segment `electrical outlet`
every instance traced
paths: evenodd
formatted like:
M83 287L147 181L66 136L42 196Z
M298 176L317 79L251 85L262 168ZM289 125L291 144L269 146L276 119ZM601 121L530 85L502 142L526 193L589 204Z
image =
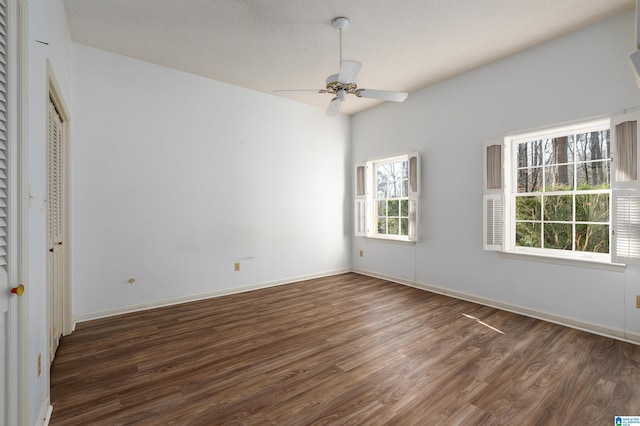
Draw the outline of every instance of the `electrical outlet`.
M240 264L241 263L238 262L234 263L234 271L240 271Z
M636 307L639 308L640 308L640 295L637 295L636 298Z
M363 257L363 250L360 250L359 252L359 256L362 257Z
M41 353L39 353L37 357L37 376L40 377L41 373Z

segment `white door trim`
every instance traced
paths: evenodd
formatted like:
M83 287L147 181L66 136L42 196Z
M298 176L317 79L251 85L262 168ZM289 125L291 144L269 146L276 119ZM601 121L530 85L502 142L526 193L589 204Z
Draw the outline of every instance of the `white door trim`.
M71 193L69 184L71 179L70 156L70 111L65 102L50 63L47 61L48 89L48 93L55 105L62 120L63 134L62 144L63 182L63 215L62 219L63 225L63 239L64 243L62 247L63 255L63 325L62 329L63 335L69 335L73 330L72 293L71 266L71 218L70 214L71 208Z
M27 0L17 0L17 6L19 27L19 33L17 37L18 47L18 66L20 67L18 75L18 101L19 119L18 126L19 136L18 161L19 166L18 187L18 280L28 285L28 226L29 204L28 165L28 108L27 95L28 55L28 7ZM29 315L29 292L27 291L18 312L19 358L17 367L18 371L18 424L27 424L29 417L29 349L28 345L29 327L28 321Z

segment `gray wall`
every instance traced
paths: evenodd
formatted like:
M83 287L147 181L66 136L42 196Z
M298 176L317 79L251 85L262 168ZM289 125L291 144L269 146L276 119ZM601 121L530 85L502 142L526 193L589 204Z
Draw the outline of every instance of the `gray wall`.
M73 213L73 312L82 319L171 302L349 270L350 217L346 208L350 118L343 116L328 119L320 109L80 45L73 44L73 89L74 105L72 129ZM235 263L240 262L240 272L234 272Z
M609 334L640 339L640 309L635 309L635 295L640 293L640 269L630 267L618 271L503 257L497 253L482 251L482 143L508 133L618 112L624 109L640 106L640 91L636 85L627 56L635 49L634 12L629 12L491 64L411 94L404 104L386 104L353 117L352 155L354 163L407 150L419 150L422 157L421 240L415 245L384 242L353 237L352 266L360 271L421 285L514 310ZM365 257L357 256L362 248Z

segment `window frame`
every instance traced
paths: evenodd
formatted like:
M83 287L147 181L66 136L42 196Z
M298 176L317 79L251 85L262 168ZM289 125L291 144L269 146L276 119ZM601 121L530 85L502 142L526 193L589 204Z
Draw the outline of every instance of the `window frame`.
M372 218L375 222L375 233L377 238L399 239L403 241L403 237L408 237L409 217L408 206L409 208L409 159L403 156L389 158L383 161L377 161L373 162L372 167L373 182L372 201L373 213ZM395 187L399 183L401 194L396 196L389 196L381 197L380 192L379 169L385 166L395 164L402 164L406 162L406 170L407 174L405 178L401 165L400 175L399 179L393 178L392 182L386 182L387 187L391 183ZM389 231L391 226L390 221L397 218L397 227L398 233L390 233ZM396 201L398 202L397 215L390 214L391 207L390 204ZM380 220L384 217L385 221L386 233L380 233ZM402 219L406 219L407 226L406 235L402 233ZM380 211L380 203L385 202L385 210L383 215ZM403 201L406 201L406 213L402 210Z
M506 174L505 185L506 202L505 211L505 252L520 254L529 254L548 257L595 261L607 263L611 263L612 219L612 189L611 185L612 165L610 152L608 159L601 159L597 161L609 161L609 189L581 190L577 189L577 176L575 172L579 164L587 161L580 161L574 156L571 162L561 163L573 167L571 190L547 190L543 187L540 191L522 193L518 192L518 172L521 168L518 163L518 153L517 146L522 143L540 140L549 140L555 138L581 134L595 131L610 130L610 118L584 121L568 125L544 128L537 131L515 134L505 137L505 159L506 163L504 169ZM545 224L549 224L557 222L570 225L572 230L572 249L555 249L551 248L518 246L516 240L516 227L518 222L523 222L516 217L516 198L527 196L541 196L541 215L539 222L543 230ZM603 253L575 250L575 227L585 221L577 220L576 213L575 196L580 195L597 194L608 194L608 222L588 222L595 224L603 224L608 226L608 236L609 252ZM544 219L544 198L553 196L569 196L573 197L571 220L567 221L548 220ZM554 166L543 163L540 167L544 180L546 169ZM542 232L540 241L545 241Z
M420 161L419 152L410 151L404 153L367 160L364 164L357 164L355 168L355 204L354 208L355 218L355 235L373 239L413 243L419 239L419 213L418 215L420 188ZM378 234L378 222L377 201L382 200L377 195L377 166L402 161L406 161L408 170L407 183L407 196L391 198L398 200L400 210L401 200L407 200L408 211L406 216L399 216L408 218L408 235L394 234ZM401 221L399 220L398 229L401 230Z

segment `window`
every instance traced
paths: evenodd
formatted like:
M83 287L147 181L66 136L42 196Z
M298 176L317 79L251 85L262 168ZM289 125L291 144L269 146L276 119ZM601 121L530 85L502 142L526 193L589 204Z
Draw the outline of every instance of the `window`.
M528 248L609 254L610 224L610 141L609 122L586 128L552 134L543 134L511 139L512 161L511 173L512 187L512 207L515 230L513 245L517 248Z
M484 217L485 249L519 253L623 263L633 263L640 260L640 188L637 178L637 122L624 115L621 125L613 118L507 137L504 141L487 144L484 155Z
M416 152L369 161L356 167L356 192L355 221L356 235L363 236L404 241L416 241L418 236L418 218L419 174L419 157Z

